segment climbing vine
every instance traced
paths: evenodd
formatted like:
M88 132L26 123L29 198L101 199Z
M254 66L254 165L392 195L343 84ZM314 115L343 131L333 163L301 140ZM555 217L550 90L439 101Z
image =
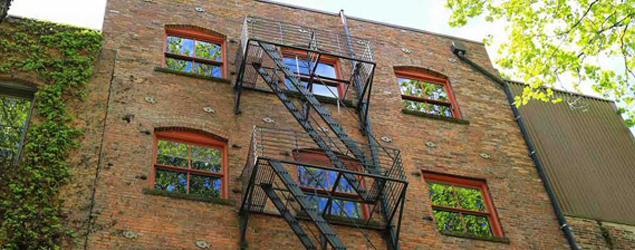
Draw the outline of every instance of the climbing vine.
M98 32L46 22L25 19L9 18L0 27L0 74L32 74L43 82L36 93L35 108L19 164L4 166L0 174L0 249L60 249L66 240L74 238L74 232L65 227L62 210L63 199L60 194L60 188L69 182L71 176L67 160L69 149L77 146L76 138L81 135L81 131L70 124L73 118L67 111L65 105L67 98L84 98L85 94L84 89L93 70L93 64L101 48L102 35Z

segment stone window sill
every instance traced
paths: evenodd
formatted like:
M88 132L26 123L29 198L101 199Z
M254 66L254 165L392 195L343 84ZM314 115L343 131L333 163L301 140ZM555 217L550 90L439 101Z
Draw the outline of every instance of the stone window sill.
M219 198L201 195L193 194L186 194L164 191L157 190L145 188L143 190L143 194L163 196L188 200L204 202L209 203L213 203L223 205L233 206L234 202L230 200L226 199Z
M208 80L229 84L231 84L231 80L224 78L219 78L215 77L196 74L188 72L184 72L167 68L161 67L155 67L154 70L158 72L173 74L183 76L196 78Z
M454 237L469 239L476 240L487 241L494 242L510 244L510 239L503 237L486 237L468 234L461 234L442 230L441 229L440 233L447 236Z
M450 117L446 117L442 116L428 114L423 112L414 111L406 109L402 109L402 113L421 117L428 118L445 121L455 123L468 125L471 123L467 120L459 119Z

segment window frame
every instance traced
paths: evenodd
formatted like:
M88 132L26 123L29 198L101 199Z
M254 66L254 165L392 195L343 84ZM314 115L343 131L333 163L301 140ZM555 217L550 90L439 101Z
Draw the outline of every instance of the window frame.
M18 164L19 161L22 155L23 148L26 141L28 131L31 123L32 115L36 105L36 98L35 93L37 89L27 85L8 82L4 82L0 81L0 97L5 97L22 99L30 101L30 105L25 124L22 130L16 156L11 162L11 164Z
M225 38L221 36L186 28L165 28L164 35L163 54L162 67L166 68L166 59L171 58L183 60L192 62L192 71L187 73L197 74L194 71L196 63L200 63L217 66L221 67L221 78L227 78L227 53ZM221 61L199 58L195 56L189 56L167 52L168 36L175 36L181 38L190 39L194 41L194 48L196 45L196 41L207 42L221 45Z
M338 99L344 100L344 85L341 81L341 77L340 64L338 59L330 56L322 55L317 63L327 64L331 66L335 69L335 80L325 79L321 80L328 86L337 87L338 93ZM308 58L305 51L297 50L295 49L283 48L279 51L281 51L282 58L294 58L304 60L308 60ZM309 81L311 76L300 74L301 81ZM320 81L315 82L315 78L313 84L318 84L323 85ZM324 97L326 96L319 95L318 96Z
M293 177L301 190L312 195L318 194L328 197L329 194L336 199L339 197L351 199L359 199L358 205L359 203L362 213L360 219L370 219L370 210L369 205L363 202L361 196L355 193L350 193L338 191L332 192L318 188L305 186L300 183L298 176L298 166L296 166L296 170ZM318 150L305 150L295 150L293 154L295 161L302 163L317 165L322 165L326 162L330 163L329 158L322 152ZM362 168L361 163L356 163L354 159L347 160L348 157L339 155L339 159L346 165L351 165ZM361 186L365 187L363 179L360 175L358 179ZM330 211L327 215L336 217L339 215L333 215ZM332 209L335 205L333 202L330 209ZM328 183L328 174L327 179L326 183Z
M153 144L153 151L152 168L150 180L150 188L155 191L156 168L187 173L187 186L185 194L189 194L190 182L190 174L194 174L204 176L209 176L221 178L220 198L224 199L228 199L228 160L227 143L204 135L186 131L155 131L155 134ZM191 168L191 150L188 146L188 168L179 167L160 164L157 163L158 151L158 141L160 140L174 142L210 148L220 149L222 158L221 161L221 172L218 173L200 170Z
M463 214L469 214L483 216L487 216L492 232L492 236L497 238L504 237L501 225L490 193L485 180L477 179L466 177L462 177L451 175L443 174L422 170L422 176L425 188L430 205L431 217L433 217L435 222L435 228L440 231L437 227L435 219L432 211L437 210L452 212L461 214L461 222L465 231L458 234L472 235L466 232L467 228L464 221ZM486 212L476 211L460 208L446 207L448 206L433 205L430 196L430 192L427 187L427 183L433 183L462 187L471 188L480 190L483 201L486 208ZM459 200L456 192L456 188L453 188L454 196L458 204Z
M401 88L400 84L398 78L406 78L406 79L422 81L432 84L442 85L445 90L449 100L449 102L442 101L407 95L401 94L401 90L400 88L400 92L402 100L408 100L417 102L422 103L427 103L449 107L452 114L452 118L461 119L461 115L450 82L446 79L429 74L421 72L410 70L395 70L395 74L397 79L397 85Z

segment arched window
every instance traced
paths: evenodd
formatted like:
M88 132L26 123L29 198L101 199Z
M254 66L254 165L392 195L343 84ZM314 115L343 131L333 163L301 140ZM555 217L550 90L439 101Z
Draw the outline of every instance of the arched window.
M395 72L401 91L403 108L406 110L447 117L460 118L458 109L450 84L445 78L413 70L396 70Z
M202 29L196 29L188 27L166 27L164 53L165 57L164 66L170 69L202 75L220 78L226 77L226 60L225 39L221 36L210 32L206 32Z
M0 82L0 166L6 166L17 161L21 154L32 109L32 105L34 97L35 89L25 85L5 82Z
M219 198L227 198L227 143L204 134L185 130L169 130L167 131L155 131L155 137L153 171L152 182L155 190L200 195Z

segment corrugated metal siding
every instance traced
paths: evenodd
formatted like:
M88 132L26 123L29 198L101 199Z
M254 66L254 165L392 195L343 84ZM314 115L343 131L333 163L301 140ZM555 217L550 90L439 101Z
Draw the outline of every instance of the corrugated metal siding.
M582 108L571 108L567 101L579 96L563 92L555 92L563 98L563 103L551 104L535 101L523 106L519 110L546 174L553 187L555 195L565 214L606 221L635 225L635 140L621 118L617 113L613 102L589 97L581 97L579 103ZM524 86L517 83L510 83L510 87L514 95L521 95Z

